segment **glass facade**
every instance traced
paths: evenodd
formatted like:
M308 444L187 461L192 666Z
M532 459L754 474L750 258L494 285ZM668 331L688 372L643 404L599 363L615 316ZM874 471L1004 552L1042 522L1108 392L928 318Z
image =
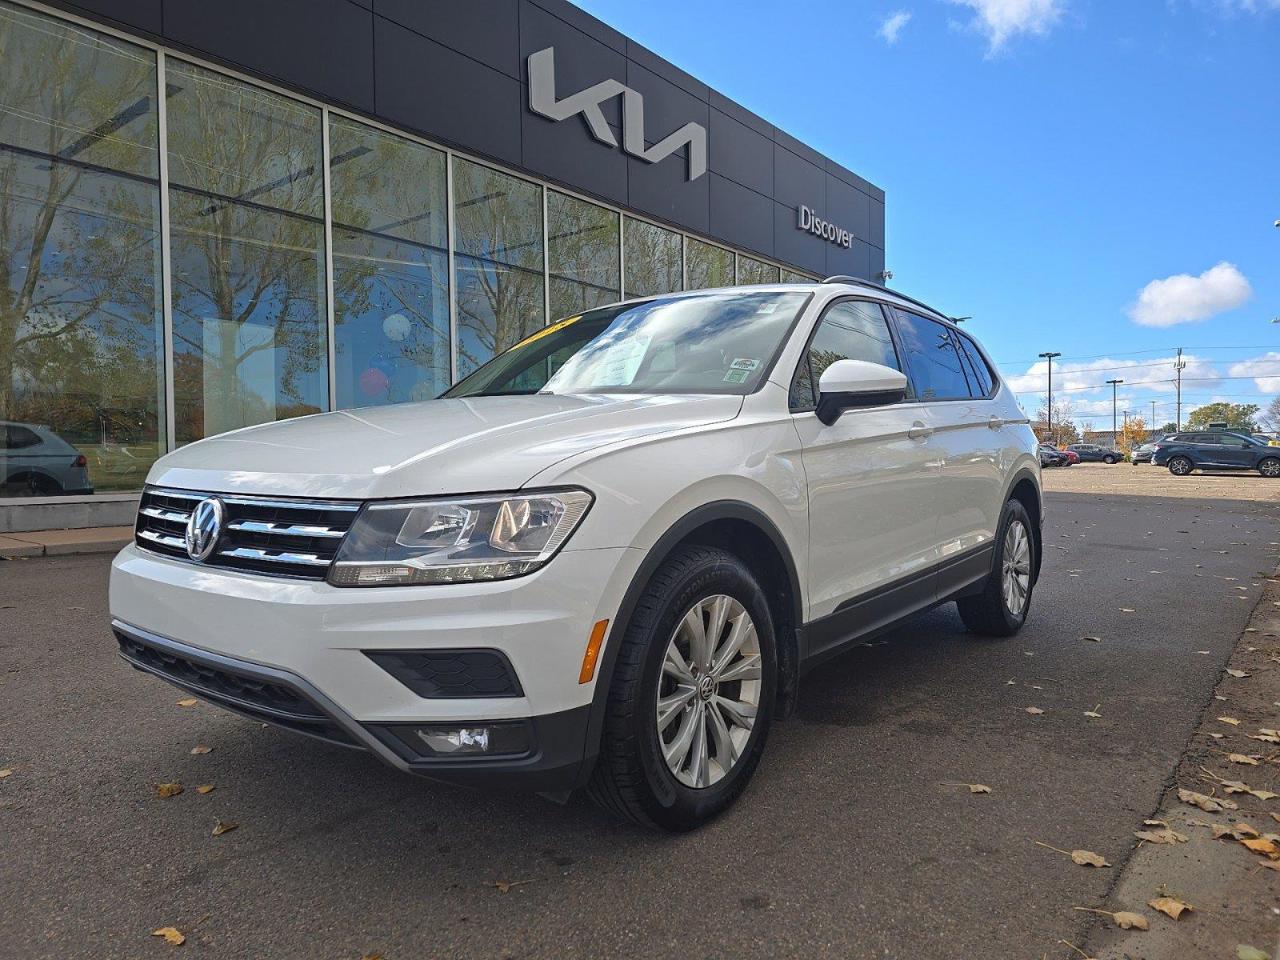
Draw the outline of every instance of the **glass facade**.
M556 319L626 297L742 283L811 278L498 169L150 46L0 0L0 481L0 496L41 496L138 490L157 455L224 430L318 411L432 398L492 356Z

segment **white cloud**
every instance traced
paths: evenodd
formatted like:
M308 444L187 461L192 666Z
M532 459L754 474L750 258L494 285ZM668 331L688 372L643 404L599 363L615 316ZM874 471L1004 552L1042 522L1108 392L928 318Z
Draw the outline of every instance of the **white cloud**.
M989 53L995 53L1011 38L1021 34L1043 35L1061 18L1065 0L950 0L950 2L970 8L975 12L974 26L986 34L989 40Z
M1270 352L1260 357L1233 363L1228 369L1229 376L1254 377L1254 384L1259 391L1269 393L1280 392L1280 353Z
M1099 358L1085 362L1055 362L1053 369L1053 391L1064 390L1081 402L1087 401L1096 391L1105 392L1108 414L1110 410L1111 387L1104 385L1107 379L1122 379L1127 382L1119 387L1119 397L1144 393L1163 394L1171 391L1171 382L1176 376L1174 367L1175 355L1123 359ZM1025 373L1005 377L1012 389L1019 394L1045 394L1047 382L1047 363L1040 361L1029 367ZM1202 388L1211 390L1220 373L1209 360L1188 353L1183 355L1184 367L1183 378L1199 381Z
M891 45L896 43L902 30L912 20L912 14L907 11L899 10L884 19L878 32L879 36Z
M1235 265L1222 261L1198 276L1180 274L1149 282L1140 292L1137 301L1130 307L1129 314L1133 321L1143 326L1166 327L1182 323L1201 321L1219 313L1239 307L1252 297L1252 289L1248 281Z

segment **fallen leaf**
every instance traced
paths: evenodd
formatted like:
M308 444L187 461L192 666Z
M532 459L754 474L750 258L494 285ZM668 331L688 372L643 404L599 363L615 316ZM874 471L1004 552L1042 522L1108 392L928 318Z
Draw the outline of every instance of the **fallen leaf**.
M176 702L178 706L186 708L193 707L197 705L199 701L195 698L184 698Z
M212 749L210 746L198 745L191 749L190 753L193 755L201 755L208 754Z
M1070 852L1071 858L1077 865L1097 867L1111 867L1110 863L1096 853L1086 850L1078 849Z
M1255 853L1266 856L1273 860L1280 859L1280 845L1278 845L1272 840L1264 838L1244 838L1239 840L1240 843Z
M1223 739L1224 735L1220 733L1210 733L1209 736L1214 739Z
M1167 844L1171 845L1182 842L1187 842L1188 837L1167 827L1161 830L1141 831L1135 832L1135 836L1141 840L1157 844Z
M199 785L196 789L199 794L207 794L213 791L215 787L213 784L208 784L204 785Z
M238 823L232 822L225 822L215 818L215 824L212 831L212 836L219 836L229 832L238 828Z
M1227 716L1221 716L1216 718L1221 722L1235 726L1239 725L1241 721L1235 718Z
M1240 822L1233 825L1233 828L1239 838L1255 837L1259 837L1259 832L1251 825L1245 822Z
M1084 716L1092 718L1101 718L1100 709L1101 704L1097 704L1092 710L1084 712Z
M1144 916L1137 913L1125 911L1121 911L1112 915L1115 923L1122 929L1134 929L1145 931L1149 929L1148 922Z
M1239 944L1236 951L1237 960L1271 960L1271 955L1251 945Z
M154 789L157 796L162 799L170 798L183 792L183 787L181 783L174 782L155 784Z
M1025 712L1032 715L1041 715L1045 711L1037 707L1025 707Z
M1254 735L1246 735L1250 738L1262 742L1273 744L1280 744L1280 737L1268 734L1258 734Z
M513 888L525 884L533 882L532 880L522 880L520 881L496 881L491 884L502 893L507 893Z
M161 937L168 943L175 946L179 946L185 943L186 937L180 931L173 927L164 927L152 931L152 937Z
M1280 822L1280 814L1272 812L1270 815L1276 822Z
M1226 755L1228 760L1233 763L1239 764L1257 766L1259 761L1253 757L1237 753L1230 753Z
M1256 798L1264 801L1278 797L1280 793L1273 792L1268 790L1250 789L1248 792Z
M0 769L0 779L6 778L12 775L14 771L10 768L6 768L4 769Z
M1172 897L1164 896L1149 901L1148 905L1154 909L1160 911L1176 921L1183 912L1195 910L1192 905Z
M1251 676L1247 672L1235 669L1227 669L1225 672L1230 676L1234 678L1245 678Z
M1233 810L1238 809L1238 805L1232 801L1225 799L1216 799L1204 794L1182 788L1178 788L1178 796L1181 801L1198 807L1206 812L1219 812L1223 810Z
M978 783L974 783L972 784L968 784L969 790L971 794L989 794L992 792L990 787L986 785Z

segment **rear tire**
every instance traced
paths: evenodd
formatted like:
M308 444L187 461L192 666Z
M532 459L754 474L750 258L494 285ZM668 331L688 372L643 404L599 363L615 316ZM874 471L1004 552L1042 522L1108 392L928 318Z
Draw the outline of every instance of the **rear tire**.
M1103 462L1109 465L1115 465L1118 461L1116 457L1108 455L1103 458Z
M966 627L975 634L992 637L1010 637L1021 629L1027 619L1036 578L1036 542L1030 517L1021 502L1011 499L1006 503L997 537L991 572L981 593L956 600L958 611Z
M1167 465L1170 473L1175 476L1182 477L1189 475L1195 467L1189 458L1181 456L1170 458Z
M587 789L593 800L616 815L650 827L676 832L693 830L731 806L746 787L763 752L773 713L777 672L776 639L767 599L751 572L737 556L715 547L692 545L677 548L658 569L646 587L624 631L610 684L600 756Z
M1264 477L1271 478L1280 477L1280 458L1268 457L1260 461L1257 468L1259 473Z

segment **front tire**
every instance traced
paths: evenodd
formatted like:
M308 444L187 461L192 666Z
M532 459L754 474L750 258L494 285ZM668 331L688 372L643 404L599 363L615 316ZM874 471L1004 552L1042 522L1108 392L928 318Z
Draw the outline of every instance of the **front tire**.
M1192 462L1188 457L1178 456L1170 459L1167 465L1170 473L1175 476L1182 477L1189 475L1195 467Z
M600 756L587 791L596 802L617 815L643 825L676 832L692 830L730 807L748 784L763 751L773 712L777 670L776 639L767 599L749 569L737 556L715 547L691 545L678 548L662 563L646 588L625 628L611 682Z
M1260 461L1257 469L1261 476L1271 478L1280 477L1280 458L1268 457Z
M1103 458L1104 463L1110 465L1115 465L1118 461L1116 457L1108 455Z
M963 622L970 631L981 636L1008 637L1017 633L1026 621L1036 577L1036 543L1029 515L1021 502L1011 499L1006 504L996 539L996 549L991 572L981 593L957 600L957 608Z

